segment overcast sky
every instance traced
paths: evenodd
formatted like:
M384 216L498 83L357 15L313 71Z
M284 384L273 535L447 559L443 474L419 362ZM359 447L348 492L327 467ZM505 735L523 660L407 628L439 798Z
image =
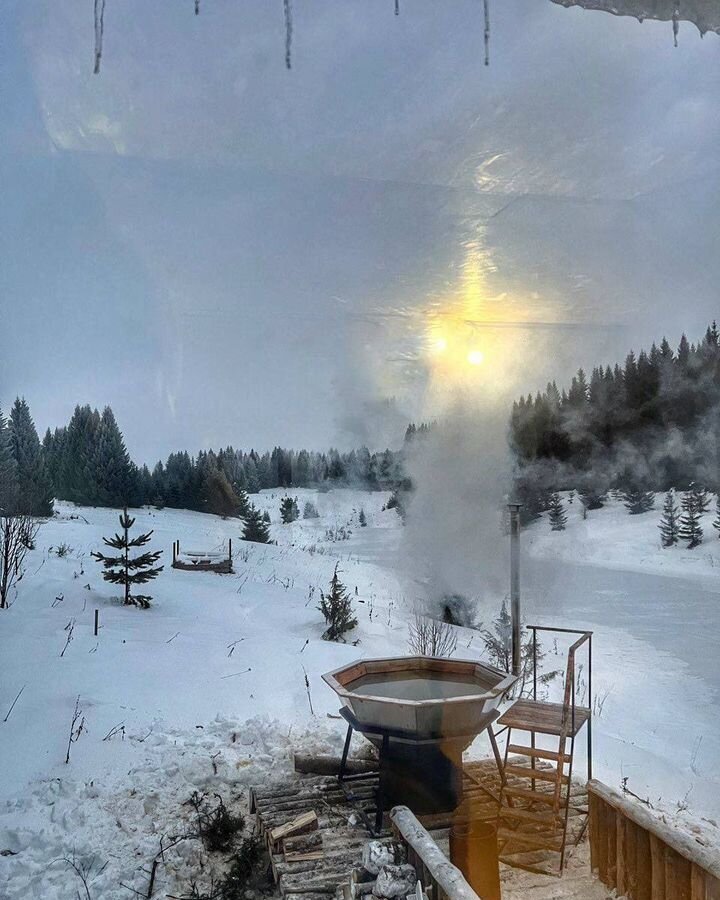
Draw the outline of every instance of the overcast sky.
M546 0L492 2L491 65L484 67L482 5L476 0L401 0L401 16L394 17L392 0L294 0L293 70L284 69L283 0L203 0L196 18L191 0L107 0L102 74L93 76L92 0L5 0L0 11L0 295L2 331L0 402L6 410L16 393L26 395L39 429L65 423L76 403L112 404L135 459L149 462L177 447L382 444L396 440L407 419L427 412L428 365L424 345L432 315L458 309L479 342L503 347L503 366L488 363L482 374L503 395L544 386L549 377L567 378L578 366L623 359L628 350L667 335L674 343L684 329L693 339L720 310L720 40L683 23L676 50L669 25L561 7Z

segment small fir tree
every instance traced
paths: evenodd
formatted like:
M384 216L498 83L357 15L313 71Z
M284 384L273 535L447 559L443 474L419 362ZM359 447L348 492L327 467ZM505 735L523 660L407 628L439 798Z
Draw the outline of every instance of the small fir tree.
M493 621L491 630L485 629L481 634L490 664L509 673L512 666L512 618L504 599L498 615ZM539 668L546 655L538 640L534 647L532 636L528 632L528 637L521 643L520 654L521 666L520 679L512 690L512 697L532 697L533 665L536 659ZM538 672L538 685L546 686L560 674L559 669L543 673Z
M359 523L361 527L367 527L367 520L365 512L363 508L361 508L359 514Z
M633 488L628 488L623 493L624 504L630 515L644 514L654 508L654 504L655 496L654 492Z
M664 500L662 517L659 526L661 534L661 540L663 548L668 548L678 543L680 523L679 520L679 509L675 501L674 491L672 489L667 492Z
M344 635L357 626L357 619L354 617L350 598L345 587L339 579L338 574L338 565L336 564L333 576L331 580L328 594L321 592L321 598L318 610L323 614L327 627L322 638L329 641L344 641Z
M560 494L555 492L550 496L549 509L549 519L552 531L560 531L564 530L567 522L567 516L565 512Z
M281 520L283 524L289 524L295 521L299 518L299 510L297 500L289 497L284 497L281 501L280 508Z
M718 533L718 538L720 538L720 493L718 493L716 500L716 515L714 520L712 526Z
M245 523L243 531L242 540L265 544L270 542L270 538L268 524L261 513L252 503L245 519Z
M263 514L262 518L265 523L269 525L271 524L271 519L269 511L265 510Z
M319 518L319 514L317 509L314 504L308 501L304 504L303 513L303 519L310 519Z
M606 494L599 488L591 486L587 486L579 490L580 501L587 510L594 510L602 508L606 499Z
M680 521L678 533L680 539L687 542L687 548L692 549L697 546L702 542L703 532L700 520L701 515L697 497L694 491L691 489L683 495L681 504L683 511Z
M143 547L148 543L153 532L142 533L131 539L129 533L136 520L128 515L126 508L119 517L122 533L116 533L112 539L103 538L105 545L119 552L121 555L109 556L96 551L91 555L103 565L103 577L107 582L124 585L124 604L137 606L146 610L150 606L151 596L131 593L135 585L145 584L158 576L164 567L155 565L161 556L162 551L145 552L133 557L129 554L133 548Z

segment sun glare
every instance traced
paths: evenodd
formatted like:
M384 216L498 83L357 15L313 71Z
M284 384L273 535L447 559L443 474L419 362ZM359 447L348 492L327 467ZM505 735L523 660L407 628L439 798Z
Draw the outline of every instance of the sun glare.
M478 350L471 350L467 355L467 362L471 365L475 366L480 365L483 361L484 357L482 352Z

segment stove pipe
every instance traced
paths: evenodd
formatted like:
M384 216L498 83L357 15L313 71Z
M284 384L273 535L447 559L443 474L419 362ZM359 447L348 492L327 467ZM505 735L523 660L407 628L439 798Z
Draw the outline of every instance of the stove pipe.
M508 503L510 515L510 586L512 637L512 674L518 676L521 670L521 632L519 562L520 540L520 526L519 515L521 504L515 503Z

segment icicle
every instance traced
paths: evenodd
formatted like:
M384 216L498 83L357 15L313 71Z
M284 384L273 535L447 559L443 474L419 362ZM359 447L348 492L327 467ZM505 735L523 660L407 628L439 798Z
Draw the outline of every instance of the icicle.
M485 57L484 62L487 67L489 64L489 54L490 32L489 0L483 0L484 6L484 37Z
M673 26L674 46L678 48L679 19L680 13L680 6L679 2L675 4L672 19Z
M395 0L394 12L396 16L399 16L400 10L399 4L399 0Z
M94 0L94 22L95 44L95 51L94 74L99 74L102 54L102 49L104 26L104 22L105 0Z
M200 11L200 0L195 0L194 6L195 14L195 15L199 15Z
M285 27L286 31L285 46L285 61L287 70L291 69L291 56L292 34L292 19L291 0L284 0Z

